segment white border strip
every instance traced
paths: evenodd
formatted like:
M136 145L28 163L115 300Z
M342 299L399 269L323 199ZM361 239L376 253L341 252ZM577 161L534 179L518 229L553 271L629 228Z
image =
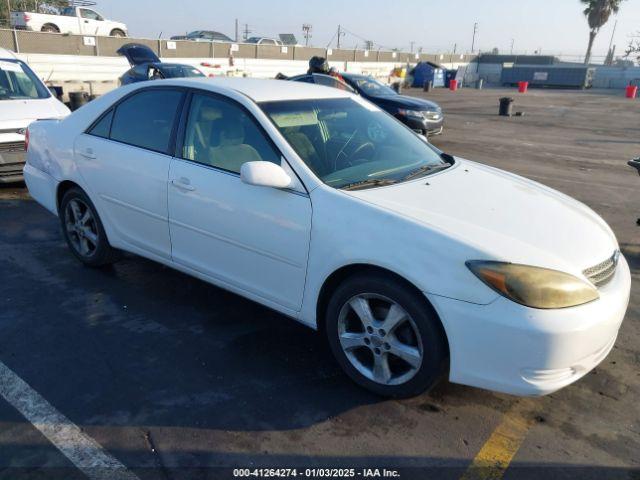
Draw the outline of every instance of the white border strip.
M138 478L116 459L108 454L96 441L81 432L80 428L59 412L40 395L3 363L0 361L0 395L31 423L36 428L79 469L91 480L103 480L107 479L122 480L138 480Z

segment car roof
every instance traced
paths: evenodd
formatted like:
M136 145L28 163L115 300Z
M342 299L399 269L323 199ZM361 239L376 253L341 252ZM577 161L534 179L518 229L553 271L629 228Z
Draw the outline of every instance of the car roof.
M209 89L213 90L213 87L241 93L257 102L262 102L288 100L321 99L330 98L348 98L353 96L349 93L339 89L311 84L283 80L267 79L223 77L197 78L162 80L167 84L196 88Z
M17 59L17 57L14 52L11 51L3 48L0 48L0 58L9 59Z

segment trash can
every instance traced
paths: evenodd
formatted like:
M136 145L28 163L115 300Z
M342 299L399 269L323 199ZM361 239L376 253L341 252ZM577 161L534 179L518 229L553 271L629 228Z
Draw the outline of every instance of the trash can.
M499 116L512 116L514 99L510 97L502 97L499 101Z
M518 89L519 93L526 93L528 89L529 83L530 82L525 81L521 81L519 82L518 83Z
M451 79L449 85L450 90L452 91L456 91L458 88L458 83L456 79Z
M633 85L628 85L626 88L626 98L632 99L636 98L638 87Z

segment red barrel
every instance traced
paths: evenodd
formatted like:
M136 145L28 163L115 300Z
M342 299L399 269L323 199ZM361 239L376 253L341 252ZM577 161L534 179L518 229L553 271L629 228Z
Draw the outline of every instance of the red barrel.
M449 87L451 91L456 91L458 88L458 83L456 79L451 79L450 82Z
M626 87L626 98L632 99L636 98L638 87L636 86L630 85Z
M530 82L525 81L521 81L519 82L518 83L518 87L519 93L526 93L528 89L529 83Z

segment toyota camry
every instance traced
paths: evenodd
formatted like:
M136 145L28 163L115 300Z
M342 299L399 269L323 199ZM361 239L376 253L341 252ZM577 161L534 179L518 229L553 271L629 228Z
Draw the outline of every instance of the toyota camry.
M444 153L365 99L342 90L302 83L232 78L226 79L176 79L134 84L110 92L62 120L37 121L28 127L25 178L32 197L58 217L72 255L93 268L117 261L119 251L127 251L161 263L268 306L324 334L339 364L355 382L381 395L403 397L424 392L445 376L453 382L520 395L548 394L577 380L601 362L612 349L629 301L630 271L610 227L588 207L550 188L506 172Z

